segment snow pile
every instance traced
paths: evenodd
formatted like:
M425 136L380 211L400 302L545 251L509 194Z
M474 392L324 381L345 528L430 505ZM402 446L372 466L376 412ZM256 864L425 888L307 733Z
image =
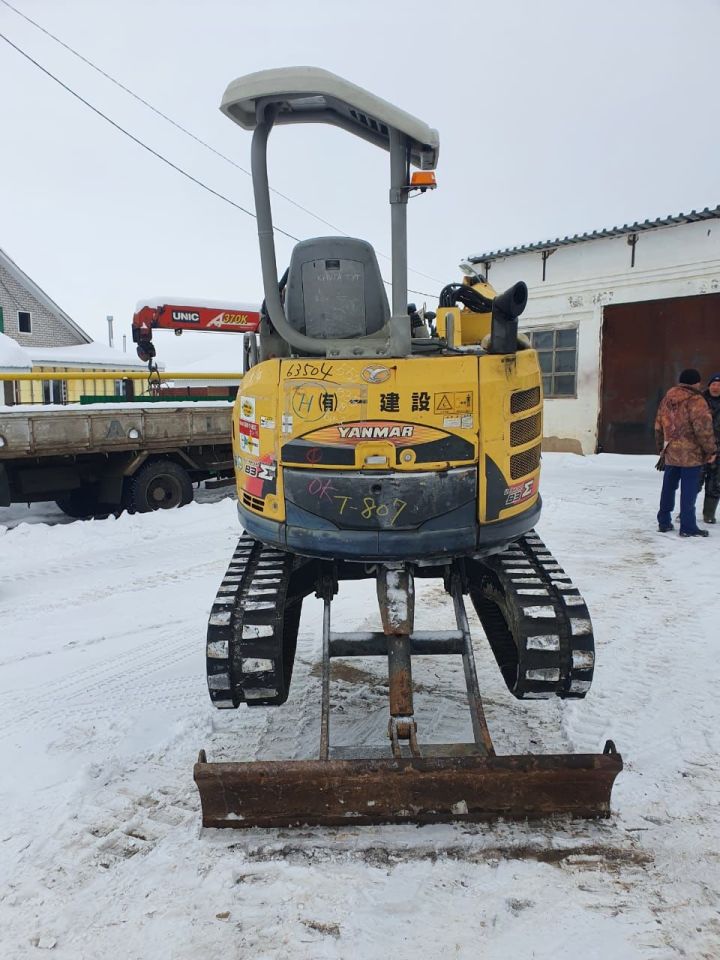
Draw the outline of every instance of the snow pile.
M163 306L172 306L176 308L215 308L219 310L245 312L260 312L260 303L251 304L246 302L204 299L194 297L186 298L174 296L154 296L137 302L135 312L137 313L145 307L156 308Z
M5 371L30 371L32 366L32 361L28 351L22 348L15 340L0 332L0 370Z
M48 364L88 366L107 366L123 369L145 368L146 364L139 360L134 353L130 354L94 341L89 343L63 347L39 347L27 348L27 353L35 364L39 365Z
M204 676L204 636L207 615L239 533L234 504L228 500L166 513L53 526L22 524L0 536L0 718L5 744L0 871L1 956L16 960L47 947L60 960L116 957L185 960L214 956L304 960L445 957L463 960L713 958L720 955L719 701L717 694L718 531L704 542L657 534L654 517L660 484L650 458L545 456L541 536L584 593L594 619L598 653L597 679L586 702L517 702L508 694L474 615L471 620L488 719L499 752L597 751L612 736L625 759L609 821L459 826L230 831L203 831L191 771L200 746L212 760L317 756L322 604L311 598L304 604L291 697L283 708L218 713L209 706ZM333 743L383 743L387 722L385 669L380 661L338 661L333 670L331 735ZM420 741L470 739L460 663L452 658L420 658L415 670ZM333 608L334 629L378 629L374 583L343 584ZM419 581L416 605L418 629L454 627L451 605L438 582Z

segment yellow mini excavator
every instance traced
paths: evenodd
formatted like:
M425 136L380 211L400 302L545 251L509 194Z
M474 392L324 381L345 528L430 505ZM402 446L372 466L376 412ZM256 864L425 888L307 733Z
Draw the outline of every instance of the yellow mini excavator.
M212 704L219 709L280 706L288 699L302 602L312 592L324 601L319 759L209 763L203 750L194 771L206 827L475 820L567 814L585 817L608 816L612 785L623 763L609 740L602 755L496 755L483 712L464 600L469 595L509 691L518 699L583 698L590 687L594 664L593 629L584 599L534 531L540 512L539 475L542 429L541 378L536 354L517 330L528 292L522 281L499 295L476 273L441 290L435 328L407 305L407 206L409 195L433 188L439 148L437 131L374 95L324 70L303 67L264 71L240 78L227 87L220 110L244 129L253 130L252 167L265 298L259 329L259 353L253 333L245 354L252 358L233 411L233 440L241 536L209 615L206 674ZM331 123L389 152L392 243L392 309L388 303L374 251L367 242L342 236L308 239L295 245L288 268L278 283L266 159L268 136L277 123ZM330 745L330 690L333 657L386 657L389 681L388 741L376 748ZM413 710L412 657L462 656L473 738L469 743L423 744ZM332 600L342 582L375 579L383 631L355 633L331 629ZM456 630L414 630L414 578L440 578L455 610Z

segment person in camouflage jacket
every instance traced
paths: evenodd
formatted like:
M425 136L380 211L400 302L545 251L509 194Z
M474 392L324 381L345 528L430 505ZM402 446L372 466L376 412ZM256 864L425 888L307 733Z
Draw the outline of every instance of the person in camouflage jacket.
M659 511L657 515L659 532L673 530L672 517L677 489L680 485L680 537L702 537L708 535L707 531L698 528L694 510L704 465L716 461L716 443L709 406L699 389L701 378L697 370L685 369L680 375L678 384L670 389L660 403L655 423L656 444L665 464Z
M703 506L703 517L705 523L712 524L716 523L716 513L720 497L720 466L716 457L715 462L707 465L705 469L705 494ZM716 444L716 452L720 454L720 373L715 373L708 382L708 386L703 394L708 404L711 413Z

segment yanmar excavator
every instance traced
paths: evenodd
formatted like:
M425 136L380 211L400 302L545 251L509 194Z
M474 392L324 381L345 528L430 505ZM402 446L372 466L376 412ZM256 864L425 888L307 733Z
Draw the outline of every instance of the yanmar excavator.
M606 816L621 758L609 740L602 755L496 755L482 707L465 604L469 595L510 693L519 699L583 698L590 688L594 665L593 627L583 597L533 529L540 515L539 477L542 429L541 377L536 354L518 333L518 320L528 296L522 281L500 295L478 274L442 289L434 335L414 336L407 310L407 205L409 196L432 189L439 148L438 132L400 109L325 70L304 67L263 71L231 82L222 100L222 113L252 132L252 166L265 299L259 327L260 357L244 376L232 419L239 514L243 532L211 609L207 636L207 681L212 704L220 709L280 707L289 695L302 601L313 592L324 602L319 759L209 763L203 750L194 771L206 827L484 820L495 817ZM302 241L293 249L288 270L278 283L266 160L267 140L275 124L330 123L389 152L392 243L392 310L388 304L374 251L362 239L323 237ZM330 735L331 660L337 657L381 657L387 659L389 682L388 743L384 746L333 746ZM473 737L470 743L424 743L414 715L412 669L414 656L462 657ZM342 584L368 578L376 581L382 631L356 633L332 629L332 600ZM454 606L455 630L414 630L414 581L416 577L440 579Z

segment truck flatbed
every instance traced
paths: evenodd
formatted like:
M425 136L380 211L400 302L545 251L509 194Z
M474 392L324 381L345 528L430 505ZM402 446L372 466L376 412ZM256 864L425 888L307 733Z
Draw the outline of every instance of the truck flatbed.
M224 479L232 475L231 425L232 404L226 401L184 402L178 400L145 404L135 402L55 407L31 405L0 407L0 507L16 502L56 501L67 513L82 516L102 515L125 508L142 511L167 506L180 506L192 499L192 483L209 478Z

